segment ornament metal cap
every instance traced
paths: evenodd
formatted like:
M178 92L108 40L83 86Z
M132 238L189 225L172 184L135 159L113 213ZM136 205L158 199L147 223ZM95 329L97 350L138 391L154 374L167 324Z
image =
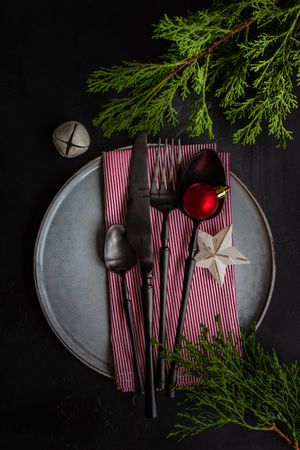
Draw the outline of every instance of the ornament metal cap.
M215 188L214 188L218 198L220 199L225 197L227 193L230 189L230 187L226 185L227 186L223 186L221 185L219 186Z

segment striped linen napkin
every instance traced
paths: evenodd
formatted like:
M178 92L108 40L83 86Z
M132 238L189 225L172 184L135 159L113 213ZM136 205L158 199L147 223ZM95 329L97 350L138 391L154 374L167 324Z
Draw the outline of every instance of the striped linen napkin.
M191 287L184 328L184 335L193 342L197 341L201 324L207 325L212 336L216 333L216 326L215 317L220 314L225 335L230 332L238 341L240 331L237 312L235 274L233 266L228 266L223 286L218 284L207 269L196 268ZM192 221L186 217L178 210L173 210L169 216L170 237L169 242L170 251L166 316L166 346L172 349L175 335L180 305L185 259L188 254L188 245L192 229ZM133 361L129 334L122 302L121 277L110 272L108 276L108 285L110 301L111 333L111 340L113 352L115 376L117 388L127 392L136 390ZM126 227L127 193L131 154L131 149L124 150L120 149L103 153L105 216L106 227L108 228L113 224L122 224ZM137 265L127 273L127 281L131 295L140 363L143 372L145 367L143 320L139 270ZM157 339L159 327L159 254L162 217L158 210L151 208L151 222L154 258L153 275L154 302L153 315L153 334ZM200 228L207 233L215 234L231 223L232 219L230 191L224 202L224 206L221 213L213 219L201 223ZM181 145L182 152L183 168L194 155L204 148L216 149L215 144ZM156 147L149 147L148 154L149 188L153 171ZM219 153L225 169L228 184L230 185L230 178L229 167L230 157L229 153ZM177 385L188 385L194 381L192 377L179 371ZM155 358L157 358L157 348L155 348Z

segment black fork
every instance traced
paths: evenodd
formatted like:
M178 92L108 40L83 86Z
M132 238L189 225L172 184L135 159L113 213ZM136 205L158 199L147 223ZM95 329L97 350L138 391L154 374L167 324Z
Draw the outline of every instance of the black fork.
M165 344L166 307L167 282L169 255L169 240L168 215L172 210L177 208L177 200L176 185L180 175L181 167L181 144L179 139L176 155L175 154L174 138L171 142L170 161L169 173L167 177L167 159L168 141L167 138L163 146L160 139L156 153L155 163L150 194L150 200L151 206L159 210L163 216L161 235L160 262L160 311L159 334L159 342L162 348ZM158 389L164 389L166 376L165 371L165 361L162 357L159 350L155 384ZM160 176L159 175L159 165L162 152L162 166Z

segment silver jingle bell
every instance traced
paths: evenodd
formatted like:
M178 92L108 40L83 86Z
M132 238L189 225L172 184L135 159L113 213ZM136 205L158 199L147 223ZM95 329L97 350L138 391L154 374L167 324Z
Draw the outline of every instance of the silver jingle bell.
M61 155L67 158L73 158L82 154L88 150L90 143L90 138L88 132L85 127L81 123L74 121L68 121L58 126L54 131L52 137L53 142L56 148Z

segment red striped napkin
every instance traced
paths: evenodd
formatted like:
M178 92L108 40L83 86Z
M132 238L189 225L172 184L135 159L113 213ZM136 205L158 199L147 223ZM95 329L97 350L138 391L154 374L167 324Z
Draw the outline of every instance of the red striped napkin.
M235 274L233 266L228 266L223 286L218 285L207 269L196 268L192 282L184 329L184 335L194 342L199 334L200 324L206 324L212 336L216 332L216 326L215 317L220 314L225 334L229 332L238 340L240 331L238 322L235 283ZM168 290L167 294L166 329L166 346L172 349L175 334L180 305L181 294L185 259L188 253L188 244L192 229L192 222L176 209L169 216L170 238L169 243L170 251ZM118 389L125 391L135 391L134 367L129 335L122 303L121 279L117 274L109 273L108 278L109 285L111 328L111 339L113 352L116 384ZM103 153L103 162L105 189L105 219L107 228L113 224L121 224L126 225L127 191L131 154L131 150L116 150ZM132 299L134 315L134 323L137 337L140 362L143 371L145 366L143 322L139 272L135 266L127 275L127 280ZM159 256L161 223L162 219L160 212L151 207L151 217L154 260L153 274L154 304L153 320L154 324L154 336L158 337L159 321ZM230 194L226 197L222 211L216 218L201 223L200 228L211 234L215 234L232 222L231 206L231 199ZM202 144L182 146L183 167L197 153L204 147ZM149 180L151 180L154 164L156 147L150 147L148 153ZM218 153L225 167L228 185L230 185L229 164L230 157L229 153ZM189 384L193 382L192 377L179 372L178 385ZM216 149L214 144L204 146Z

